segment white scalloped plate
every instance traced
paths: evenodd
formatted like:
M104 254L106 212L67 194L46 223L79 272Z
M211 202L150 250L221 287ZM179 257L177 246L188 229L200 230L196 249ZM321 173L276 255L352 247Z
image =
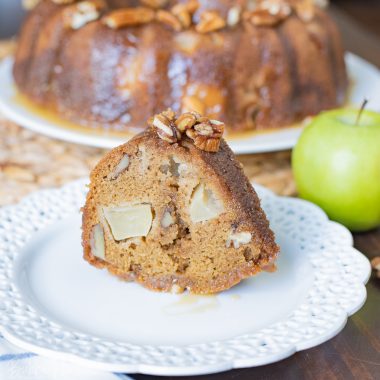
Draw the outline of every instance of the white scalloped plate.
M93 268L82 259L80 240L80 208L85 198L85 180L67 185L63 188L42 191L25 198L20 204L0 209L0 329L6 339L19 346L42 355L73 362L93 368L117 372L139 372L158 375L189 375L211 373L236 368L256 366L278 361L295 353L322 343L336 335L344 326L348 318L362 306L366 298L365 284L370 274L370 263L363 255L352 247L353 241L349 231L337 223L331 222L319 208L305 201L277 196L262 187L256 187L281 249L277 273L264 273L243 282L230 290L215 296L197 296L154 293L136 284L123 282L103 271Z
M16 90L12 74L13 59L9 58L0 63L0 111L11 120L31 130L54 138L86 145L108 148L112 148L126 142L129 136L117 137L100 133L88 132L78 129L65 128L37 113L17 101ZM369 108L380 112L380 71L373 65L361 58L351 53L346 53L346 62L349 76L352 86L349 94L348 105L360 105L365 97L370 100ZM240 154L266 152L282 150L291 148L295 145L302 130L302 126L297 127L277 129L267 133L254 134L230 139L226 137L229 144L235 154Z

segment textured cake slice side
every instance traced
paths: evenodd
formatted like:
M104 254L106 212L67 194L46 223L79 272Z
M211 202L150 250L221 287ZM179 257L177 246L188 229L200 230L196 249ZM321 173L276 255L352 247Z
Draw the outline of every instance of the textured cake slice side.
M84 258L96 267L103 268L127 280L134 280L151 289L162 291L181 291L185 289L198 294L214 293L227 289L273 263L279 251L265 215L260 206L259 199L227 144L222 140L218 152L207 152L197 148L189 138L185 137L179 142L172 144L159 138L153 130L149 129L129 142L113 150L104 157L91 174L90 187L83 213L83 236Z

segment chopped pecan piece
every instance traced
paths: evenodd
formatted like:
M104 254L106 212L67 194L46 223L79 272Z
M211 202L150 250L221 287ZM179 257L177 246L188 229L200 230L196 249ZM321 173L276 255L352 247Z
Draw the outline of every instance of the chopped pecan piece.
M257 10L250 12L246 18L254 24L254 25L259 26L272 26L276 25L282 21L287 17L287 15L279 13L275 15L270 13L270 11L266 9L257 9Z
M219 150L220 144L220 138L216 138L199 135L193 130L188 130L186 133L188 137L190 137L193 141L195 146L200 149L205 151L212 152L216 152Z
M69 6L64 9L63 14L64 25L71 28L75 30L79 29L88 23L97 20L100 16L100 10L105 7L104 1L100 0L90 0L88 1L82 1L78 3Z
M225 27L226 26L226 22L225 21L217 12L213 11L205 11L201 14L199 23L196 26L196 30L200 33L207 33L219 30Z
M181 3L177 4L171 8L171 12L177 17L181 24L183 28L189 28L192 22L192 17L193 13L197 10L199 6L198 1L194 0L192 0L186 3Z
M168 108L168 109L162 112L162 116L163 115L167 118L172 122L174 122L176 118L176 115L174 111L170 108Z
M292 12L292 8L289 1L277 0L265 0L260 2L251 10L244 13L244 19L249 21L258 26L272 26L276 25L282 21L289 16Z
M155 116L149 120L149 124L156 132L160 138L170 143L178 142L183 137L181 132L185 132L187 137L191 139L196 147L202 150L210 152L216 152L219 150L220 142L224 129L224 124L216 120L211 120L206 117L201 117L199 114L192 112L185 113L177 118L173 111L170 109ZM185 140L181 143L185 146L189 142Z
M176 4L171 10L172 14L178 19L181 24L183 28L187 28L191 26L192 20L192 16L188 9L187 8L186 4Z
M156 19L160 22L161 22L167 25L176 31L181 31L182 29L182 24L178 18L172 13L168 11L164 10L158 10L156 14Z
M194 14L197 10L199 7L199 5L198 0L189 0L188 2L184 4L186 8L190 14Z
M164 140L170 143L174 143L181 139L181 135L180 131L176 128L175 123L175 115L173 111L169 109L169 110L163 112L154 116L150 122L151 126L155 129L159 137Z
M199 118L199 124L194 125L194 129L190 129L186 130L186 135L194 141L194 145L200 149L205 151L212 152L216 152L219 150L220 142L224 129L224 124L218 121L214 120L210 120L207 118Z
M214 129L213 131L213 127L211 123L207 118L206 120L202 120L198 125L197 123L194 127L194 130L200 135L206 136L210 136L213 135ZM201 118L204 119L206 118Z
M110 28L115 29L121 28L126 26L139 25L151 22L154 19L155 15L154 11L152 9L144 7L137 7L135 8L129 8L119 9L114 11L103 17L102 22Z
M176 122L175 123L178 129L182 132L193 127L197 121L200 116L200 115L195 112L187 112L183 114L176 120Z

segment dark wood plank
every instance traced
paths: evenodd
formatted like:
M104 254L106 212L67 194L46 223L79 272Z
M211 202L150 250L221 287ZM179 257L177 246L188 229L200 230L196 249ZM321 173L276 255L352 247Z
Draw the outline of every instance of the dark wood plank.
M330 12L342 32L343 41L346 49L362 57L372 63L380 67L380 0L379 2L379 6L374 8L373 11L377 16L378 34L372 34L367 30L355 19L347 13L342 11L334 6L331 7Z
M379 0L332 0L333 4L338 8L341 13L343 12L355 19L360 26L361 30L365 30L371 33L380 37L380 4Z

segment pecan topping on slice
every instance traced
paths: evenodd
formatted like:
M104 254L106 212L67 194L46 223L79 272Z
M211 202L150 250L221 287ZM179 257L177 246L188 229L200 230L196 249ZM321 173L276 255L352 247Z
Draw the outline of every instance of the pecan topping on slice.
M162 8L167 5L168 1L169 0L140 0L143 5L153 8L157 9Z
M205 117L198 118L199 123L194 125L194 129L190 129L186 130L186 135L193 140L195 146L202 150L212 152L218 152L220 144L220 140L224 131L224 123L215 120L211 120Z
M152 120L148 122L156 131L159 137L164 140L170 143L174 143L181 139L181 135L180 131L176 128L175 123L175 114L170 108L168 110L154 116Z
M176 120L176 115L174 111L170 108L169 108L161 113L163 114L163 115L169 119L169 120L174 122L175 118Z
M215 138L206 136L198 135L196 131L192 130L187 130L186 135L192 139L196 147L202 150L210 152L216 152L219 150L220 144L220 138Z
M177 119L175 123L178 129L182 132L186 131L188 129L192 128L195 124L200 116L200 115L194 112L187 112L185 113L184 113Z
M196 147L202 150L210 152L217 152L219 149L220 143L224 130L224 123L214 120L209 119L206 117L201 117L197 112L188 112L183 114L177 118L173 111L170 109L155 116L149 120L149 124L156 132L160 138L170 143L173 143L177 142L183 138L182 133L185 133L187 137L191 139ZM183 145L187 144L185 139Z
M226 24L225 20L216 12L214 11L205 11L201 14L199 23L196 26L196 30L200 33L207 33L215 31L224 28Z
M155 13L152 9L144 7L137 7L135 8L129 8L119 9L112 12L103 17L102 22L110 28L115 29L121 28L127 26L135 25L139 25L151 22L154 19Z

